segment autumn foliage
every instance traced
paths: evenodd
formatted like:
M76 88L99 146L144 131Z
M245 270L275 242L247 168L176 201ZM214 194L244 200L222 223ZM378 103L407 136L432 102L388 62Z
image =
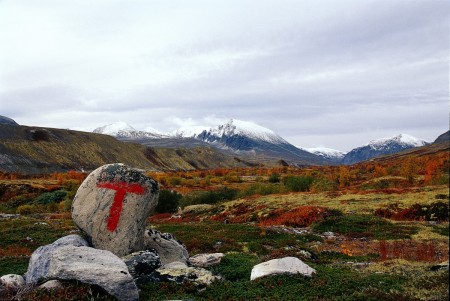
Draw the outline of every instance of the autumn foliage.
M324 207L312 206L301 206L291 210L283 212L281 214L274 216L270 216L267 218L262 220L261 224L265 226L282 225L293 227L307 227L316 221L321 220L328 216L332 215L332 212L328 209Z

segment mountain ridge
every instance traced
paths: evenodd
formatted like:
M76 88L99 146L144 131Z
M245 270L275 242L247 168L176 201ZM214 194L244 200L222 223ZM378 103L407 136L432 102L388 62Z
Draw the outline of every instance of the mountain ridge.
M388 155L400 152L409 149L413 148L427 145L429 143L422 139L417 138L407 134L401 134L388 138L384 138L373 140L366 144L362 146L353 149L345 155L342 159L341 163L348 165L372 159L381 156Z
M0 125L0 171L13 173L30 174L45 174L72 170L89 171L105 164L120 162L136 168L159 171L180 170L212 169L216 168L247 167L249 163L224 154L211 147L197 146L188 149L184 148L174 148L152 147L131 142L124 142L108 135L70 130L50 128L6 125Z

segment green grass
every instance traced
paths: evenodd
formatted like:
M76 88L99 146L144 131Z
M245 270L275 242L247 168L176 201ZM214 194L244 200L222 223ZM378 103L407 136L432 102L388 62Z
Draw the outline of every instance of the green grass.
M266 231L263 233L261 229L253 225L237 224L226 224L215 222L204 222L197 224L187 224L189 223L157 225L159 231L172 233L186 245L191 255L208 252L238 252L255 253L259 255L266 255L270 254L271 250L282 248L288 246L292 246L303 247L307 241L320 240L317 236L310 235L302 236L284 233L279 233L272 231Z
M75 229L71 221L54 220L44 220L32 218L19 218L17 219L12 219L0 220L0 247L5 248L9 246L15 246L28 247L33 251L40 246L52 243L59 238L69 234L70 230ZM46 223L47 225L41 224ZM32 239L27 239L27 237Z
M166 283L146 285L141 294L141 299L146 300L179 299L205 300L320 300L412 300L405 297L401 298L402 286L406 279L400 276L380 275L371 275L359 273L346 268L338 268L323 266L314 266L318 273L311 278L304 277L300 275L280 275L260 278L254 281L244 280L236 282L226 281L217 282L200 292L190 291L188 286L184 287ZM370 289L370 294L364 293L366 289Z
M219 265L212 267L212 271L216 274L218 274L228 281L248 281L250 278L251 271L254 265L258 264L260 260L257 256L248 254L240 253L230 253L225 256L221 261Z
M388 240L391 239L409 239L414 234L418 232L417 227L401 224L395 224L381 218L371 215L367 215L347 214L349 215L336 216L332 216L316 223L312 225L312 229L316 232L322 233L329 231L334 232L352 237L370 237L376 239Z
M29 259L28 257L1 257L0 260L0 276L8 274L17 274L21 275L25 273L26 272L28 267Z
M433 228L432 232L437 233L441 235L449 237L449 225L448 223L444 226L433 226Z

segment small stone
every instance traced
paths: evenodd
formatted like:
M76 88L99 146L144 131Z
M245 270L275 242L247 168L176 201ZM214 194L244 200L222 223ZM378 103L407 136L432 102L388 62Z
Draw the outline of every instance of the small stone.
M35 222L34 225L47 226L49 226L49 224L45 222Z
M449 261L447 261L433 266L429 269L432 271L437 271L447 269L448 271L449 267Z
M304 258L311 259L312 255L311 253L305 250L301 250L296 253L300 255Z
M194 256L189 258L189 262L190 262L192 266L205 268L206 267L220 263L221 259L225 256L223 253L207 253L205 254L198 254Z
M20 289L25 285L25 281L23 277L21 275L13 274L8 274L1 277L0 278L0 283L5 287L14 291L18 291Z
M162 233L158 231L152 229L148 229L145 233L144 239L145 241L144 249L155 249L159 255L161 260L162 265L177 261L180 262L187 263L189 256L186 247L180 242L170 233Z
M323 236L327 238L334 238L336 237L335 233L334 233L330 231L328 232L326 232L322 233Z
M265 262L259 264L254 266L251 272L251 276L250 280L254 280L258 278L270 275L279 274L301 274L305 276L310 277L317 272L313 269L299 259L295 257L287 257L279 259L275 259Z
M42 284L38 287L38 289L55 290L57 290L63 288L63 286L61 282L57 280L50 280Z
M0 213L0 219L9 219L18 218L22 215L18 214L8 214Z
M89 175L80 186L72 203L72 217L76 225L87 235L89 240L95 248L108 250L119 256L124 256L133 252L144 250L144 234L147 218L157 205L159 189L157 182L148 177L138 170L126 166L122 164L109 164L98 168Z

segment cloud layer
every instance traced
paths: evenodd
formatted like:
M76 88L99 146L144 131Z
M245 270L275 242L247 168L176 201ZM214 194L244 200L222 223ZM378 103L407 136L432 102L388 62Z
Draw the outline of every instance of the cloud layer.
M57 1L5 0L0 2L0 113L10 117L22 124L91 130L98 126L122 120L139 129L151 127L167 133L181 126L211 125L215 122L229 118L254 121L273 130L295 145L304 147L325 146L347 151L370 140L404 132L430 141L448 129L449 61L449 2L444 0L348 1L277 1L108 1Z

